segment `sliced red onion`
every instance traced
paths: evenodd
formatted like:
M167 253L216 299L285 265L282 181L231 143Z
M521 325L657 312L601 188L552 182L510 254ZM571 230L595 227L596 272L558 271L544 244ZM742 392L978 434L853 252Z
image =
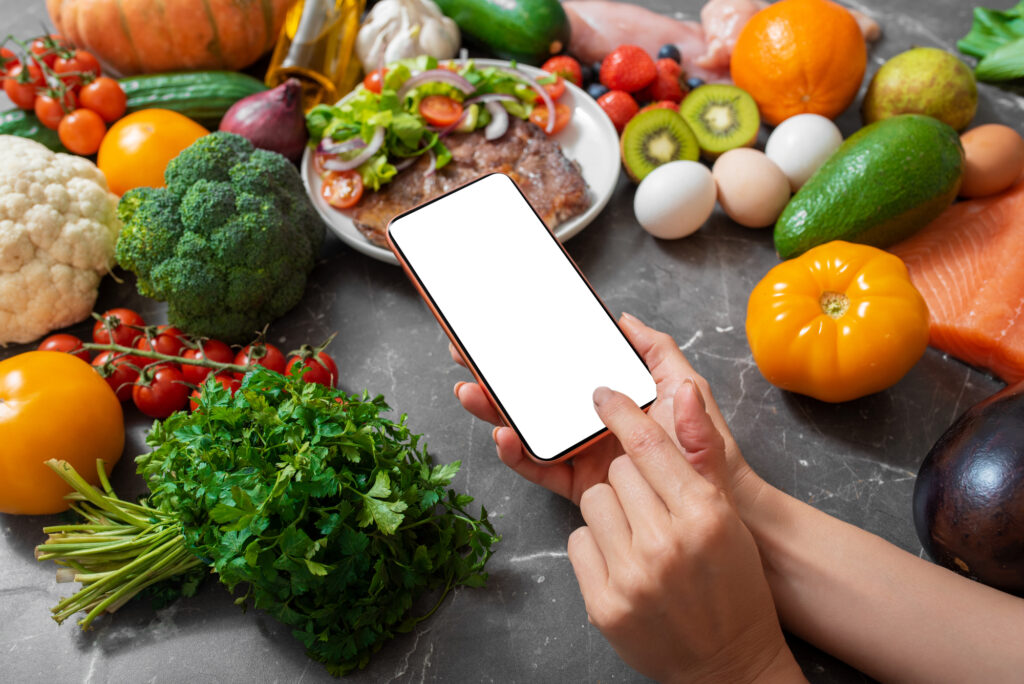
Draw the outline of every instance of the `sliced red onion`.
M428 151L430 162L429 166L427 170L424 175L424 177L428 177L432 176L436 169L436 156L432 147Z
M419 157L417 155L412 157L408 157L399 162L394 165L397 171L399 172L404 170L416 162Z
M412 89L424 83L431 82L442 82L447 83L457 88L466 94L470 93L474 90L474 86L465 78L459 74L449 70L439 68L422 72L411 77L403 84L397 93L399 101Z
M462 124L468 115L469 110L468 106L464 108L462 113L456 122L438 131L438 137L443 138L452 132Z
M527 74L515 68L510 68L495 66L495 69L521 79L529 85L539 94L548 110L549 113L547 125L545 128L546 133L551 134L553 130L555 121L554 113L555 109L553 101L548 93L537 81Z
M364 148L366 147L366 143L358 136L353 137L340 143L335 142L329 138L322 139L317 149L318 152L329 154L338 154Z
M508 113L504 106L498 101L487 101L485 105L491 116L491 121L486 125L484 133L485 139L489 141L499 138L507 131L509 123Z
M509 94L499 93L493 93L489 94L485 94L472 97L466 100L463 104L468 105L480 102L503 101L515 101L519 98Z
M382 147L385 137L385 130L383 126L378 126L375 131L371 140L363 150L354 158L347 160L333 158L324 160L323 167L329 170L344 171L356 168L369 159Z

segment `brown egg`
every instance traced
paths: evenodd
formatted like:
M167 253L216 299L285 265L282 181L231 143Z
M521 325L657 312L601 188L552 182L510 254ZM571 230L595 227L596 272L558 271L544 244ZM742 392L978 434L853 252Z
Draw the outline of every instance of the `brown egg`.
M965 167L960 195L969 198L982 197L995 194L1010 187L1020 176L1024 168L1024 138L1013 129L1002 124L987 124L972 129L964 133L961 138L965 156Z

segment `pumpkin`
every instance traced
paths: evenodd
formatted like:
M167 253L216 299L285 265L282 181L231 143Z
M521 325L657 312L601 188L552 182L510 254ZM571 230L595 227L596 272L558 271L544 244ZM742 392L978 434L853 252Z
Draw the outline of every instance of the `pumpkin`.
M78 47L92 52L111 69L123 75L181 70L240 69L252 63L275 44L287 11L295 0L47 0L47 9L58 32Z

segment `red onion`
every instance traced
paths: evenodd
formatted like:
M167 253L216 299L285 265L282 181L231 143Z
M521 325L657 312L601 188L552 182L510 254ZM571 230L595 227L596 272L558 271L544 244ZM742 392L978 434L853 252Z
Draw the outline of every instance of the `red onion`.
M486 140L493 140L503 136L508 127L509 121L507 110L499 101L490 100L485 105L491 116L491 120L487 125L484 132Z
M297 79L291 78L275 88L245 97L230 107L220 122L219 130L234 133L245 137L256 147L280 153L296 164L301 157L308 137L301 99L302 91L301 83Z
M366 147L366 143L358 136L353 137L340 143L338 143L329 138L323 138L317 148L317 152L328 154L338 154Z
M323 161L323 167L329 170L344 171L356 168L376 154L383 144L385 139L385 130L383 126L378 126L375 130L374 134L371 140L362 151L357 156L347 160L335 158L330 158Z
M489 94L485 94L472 97L466 100L463 104L468 105L480 102L503 101L515 101L518 99L510 94L496 93Z
M442 82L447 83L457 88L466 94L470 93L474 90L474 86L469 81L459 74L449 70L437 68L419 73L406 80L397 93L399 101L412 89L424 83L431 82Z
M548 92L534 79L527 74L515 68L508 68L495 66L494 69L521 79L531 86L541 97L549 113L548 120L545 132L549 134L553 131L555 120L554 114L555 110L554 104Z
M429 177L433 175L436 169L436 156L432 147L428 151L430 158L430 163L428 168L423 177Z

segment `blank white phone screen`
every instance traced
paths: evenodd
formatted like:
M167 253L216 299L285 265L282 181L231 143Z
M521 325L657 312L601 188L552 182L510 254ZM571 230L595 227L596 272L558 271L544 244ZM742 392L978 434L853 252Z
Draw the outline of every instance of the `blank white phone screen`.
M539 460L554 460L605 429L592 404L592 392L601 385L621 391L643 407L655 399L656 387L647 367L509 177L494 173L394 220L389 229L391 238L423 290L458 341L528 449Z

